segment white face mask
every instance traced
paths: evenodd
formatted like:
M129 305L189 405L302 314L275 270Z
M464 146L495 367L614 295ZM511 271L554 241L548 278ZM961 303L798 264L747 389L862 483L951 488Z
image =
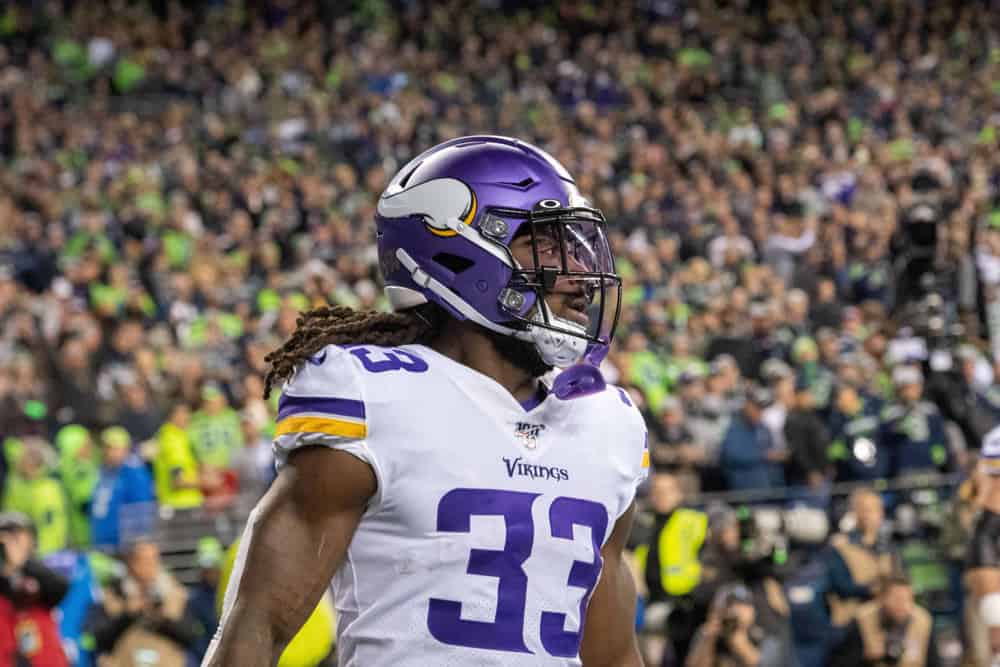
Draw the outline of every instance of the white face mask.
M533 327L529 333L528 338L535 346L542 360L545 364L559 368L564 368L573 364L580 360L586 351L587 343L585 339L567 333L557 332L541 327ZM555 320L562 326L573 326L563 320Z
M586 334L585 328L578 324L556 316L552 313L547 304L540 304L545 310L549 322L569 331L579 332L579 335L556 331L540 326L534 326L524 335L524 339L534 344L542 360L545 364L560 368L564 368L578 362L586 352L588 343L586 339L582 337ZM542 313L538 312L534 319L538 321L545 321Z

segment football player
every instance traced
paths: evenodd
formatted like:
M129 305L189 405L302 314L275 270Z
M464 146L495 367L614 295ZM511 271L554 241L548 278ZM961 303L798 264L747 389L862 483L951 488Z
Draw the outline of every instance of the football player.
M268 387L284 382L274 444L280 474L249 520L219 629L206 665L270 666L332 582L338 617L337 653L340 666L425 667L429 665L640 667L634 630L635 590L622 553L633 520L635 492L648 467L645 423L625 392L605 383L597 367L606 352L618 316L620 289L602 215L582 197L567 170L548 154L522 141L477 135L446 142L416 157L395 176L378 202L376 218L379 262L394 313L359 312L339 306L305 312L290 340L269 357ZM541 379L555 367L561 370L549 384Z

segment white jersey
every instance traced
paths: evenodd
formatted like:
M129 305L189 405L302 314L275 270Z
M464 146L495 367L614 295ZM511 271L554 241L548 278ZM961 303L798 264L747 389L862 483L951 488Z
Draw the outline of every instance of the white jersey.
M577 665L583 616L601 569L600 549L631 502L649 464L644 422L624 391L611 385L602 393L563 402L551 394L535 405L522 405L497 382L424 346L412 345L394 349L368 346L330 346L304 364L283 390L275 446L279 466L296 447L318 444L349 452L371 465L379 487L364 514L332 586L338 615L337 648L340 667L523 666Z

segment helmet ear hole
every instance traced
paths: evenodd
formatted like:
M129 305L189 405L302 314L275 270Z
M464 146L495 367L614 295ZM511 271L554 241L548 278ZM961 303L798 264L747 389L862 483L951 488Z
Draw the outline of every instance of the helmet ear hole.
M447 269L454 274L457 275L474 266L474 261L465 257L445 252L436 253L432 258L433 261Z

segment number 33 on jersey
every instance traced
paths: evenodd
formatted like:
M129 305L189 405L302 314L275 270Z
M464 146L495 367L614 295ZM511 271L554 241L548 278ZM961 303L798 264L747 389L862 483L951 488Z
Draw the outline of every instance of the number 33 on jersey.
M522 406L497 382L428 348L414 345L391 349L374 346L328 347L301 368L283 389L274 448L280 465L297 446L320 445L341 449L361 458L373 468L378 486L333 583L338 616L338 650L342 665L489 665L504 666L577 665L585 608L602 571L601 549L615 523L631 503L648 465L643 420L622 390L613 387L594 395L563 402L552 395Z

